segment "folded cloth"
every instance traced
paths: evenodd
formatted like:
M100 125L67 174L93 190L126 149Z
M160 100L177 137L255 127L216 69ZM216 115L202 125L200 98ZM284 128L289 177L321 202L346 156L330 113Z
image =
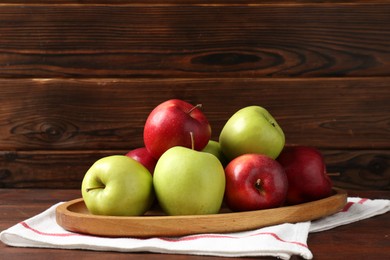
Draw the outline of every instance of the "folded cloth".
M288 223L280 225L268 227L250 231L226 234L207 234L193 235L173 238L163 237L145 239L129 238L109 238L92 236L69 232L65 230L56 223L55 214L55 208L60 204L56 204L40 214L24 221L0 233L0 239L7 245L22 247L38 247L72 249L83 249L103 251L138 252L147 252L202 255L208 255L233 257L246 256L274 256L283 259L289 259L291 255L300 255L307 259L311 259L312 255L306 244L310 222L291 224Z
M57 224L55 218L55 210L59 203L31 218L21 222L0 233L0 240L10 246L73 249L80 249L102 251L135 252L146 252L180 254L205 255L231 257L258 256L272 256L287 260L293 255L298 255L305 259L312 259L313 256L307 245L307 239L310 232L318 232L381 214L390 210L390 200L374 200L358 198L348 198L348 203L339 213L310 222L288 223L242 232L223 234L202 234L171 238L161 237L143 239L133 238L110 238L93 236L69 232Z

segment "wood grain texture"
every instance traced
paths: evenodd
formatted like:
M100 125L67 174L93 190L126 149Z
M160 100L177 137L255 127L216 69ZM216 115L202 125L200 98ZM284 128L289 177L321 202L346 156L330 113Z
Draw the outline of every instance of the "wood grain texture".
M344 188L345 189L363 189L367 190L371 189L386 190L390 190L390 150L358 150L322 150L327 167L327 171L330 173L339 173L339 175L331 177L335 186Z
M195 104L201 103L213 129L213 139L217 140L224 123L235 111L244 106L255 104L264 106L275 116L285 132L288 145L312 145L324 151L329 169L342 175L333 178L337 186L358 189L389 189L390 113L390 0L374 1L352 0L283 0L279 1L263 0L85 0L4 0L0 5L0 187L62 188L78 188L86 170L97 158L114 153L122 153L143 145L142 137L143 125L147 116L156 105L168 99L179 98Z
M274 116L285 131L287 144L309 145L325 148L390 149L389 123L390 119L390 78L357 78L345 80L340 78L306 79L230 79L90 79L79 80L67 79L0 79L0 101L2 105L0 116L0 145L3 150L93 150L127 149L143 146L143 126L149 113L159 103L172 98L179 98L195 104L203 104L203 110L210 122L213 132L213 139L218 139L219 133L225 123L232 114L242 107L250 105L259 105L268 109Z
M78 4L73 1L59 1L66 4L50 4L46 1L36 1L43 4L0 4L0 77L210 77L288 77L347 76L388 76L390 69L390 3L386 1L365 3L357 1L319 1L323 3L309 3L305 1L277 3L259 3L240 1L235 5L218 1L215 5L188 3L183 1L142 3L110 4Z
M320 148L325 152L329 170L333 172L341 172L340 176L333 178L337 186L359 189L390 189L389 120L390 103L389 78L376 78L269 79L161 79L0 79L0 101L2 105L0 112L0 144L2 148L0 163L0 187L71 188L78 188L85 173L95 160L107 155L125 153L129 150L143 145L142 135L144 123L148 114L157 104L170 98L180 98L196 104L202 102L204 111L208 117L213 128L213 139L218 140L219 131L228 118L238 109L247 105L257 104L268 108L285 130L287 145L310 145Z
M323 4L327 5L332 4L343 4L348 3L352 4L361 3L367 3L367 0L280 0L276 2L272 0L31 0L27 2L26 0L1 0L2 4L8 4L29 5L34 4L57 5L61 5L65 4L70 5L81 5L85 4L96 5L135 5L144 4L153 5L151 4L160 5L174 4L177 5L187 5L189 4L196 5L256 5L273 4L271 5L280 4ZM389 3L389 0L371 0L370 3Z
M68 152L60 150L58 151L32 151L28 152L24 151L4 151L0 152L0 188L22 188L26 187L33 188L50 188L57 189L59 188L68 189L72 188L79 189L83 178L86 172L95 161L105 156L116 154L125 154L125 151L88 151Z
M16 151L0 152L0 188L38 188L69 189L79 189L85 173L94 162L102 157L117 154L125 154L128 150L108 150L102 151L90 150L92 151L85 150L81 151ZM331 177L335 187L360 190L390 190L390 150L330 150L322 149L321 151L324 155L328 172L337 173L340 175Z

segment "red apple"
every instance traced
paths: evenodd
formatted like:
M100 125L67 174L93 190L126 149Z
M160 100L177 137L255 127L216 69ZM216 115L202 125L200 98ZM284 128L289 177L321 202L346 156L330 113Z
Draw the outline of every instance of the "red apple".
M326 171L326 166L322 155L316 148L303 146L297 146L295 147L285 147L277 159L277 160L284 168L288 177L289 187L286 202L287 204L292 205L316 200L330 196L332 191L332 182Z
M286 198L288 183L286 174L282 166L275 160L265 155L259 154L245 154L235 158L226 166L225 171L226 178L225 201L228 207L234 211L247 211L274 208L282 206Z
M176 99L172 99L162 103L153 109L146 121L144 128L144 142L145 146L153 157L157 159L166 151L175 146L181 146L200 151L207 145L211 135L211 127L204 113L199 109L199 105L195 106L182 100ZM193 136L193 148L192 146L192 142L191 131Z
M141 147L130 151L125 155L127 156L134 159L139 162L146 168L147 168L152 175L153 175L154 169L157 163L157 160L152 156L151 155L146 148L147 147Z

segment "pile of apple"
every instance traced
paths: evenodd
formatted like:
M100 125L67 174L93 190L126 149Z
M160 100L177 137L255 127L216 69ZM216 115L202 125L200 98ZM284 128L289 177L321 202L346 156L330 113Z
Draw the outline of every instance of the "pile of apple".
M82 196L90 213L99 215L128 216L143 215L156 202L167 215L188 215L215 214L219 212L223 202L233 211L246 211L266 209L312 201L330 196L332 191L332 183L326 172L325 164L321 153L313 147L301 146L285 147L285 135L273 116L265 109L259 106L248 106L237 111L226 123L220 133L218 142L211 140L211 127L199 104L195 106L182 100L172 99L158 105L149 115L144 126L144 147L130 151L125 155L114 155L105 157L95 162L86 173L82 182Z

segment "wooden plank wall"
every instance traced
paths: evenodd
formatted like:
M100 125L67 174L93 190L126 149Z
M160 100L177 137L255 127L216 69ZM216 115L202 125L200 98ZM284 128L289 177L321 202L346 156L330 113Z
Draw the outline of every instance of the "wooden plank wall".
M158 104L168 99L179 98L195 104L202 103L204 111L211 123L215 140L227 119L239 108L254 104L266 107L275 117L285 131L287 145L309 145L317 147L324 153L329 171L341 174L332 178L338 187L360 189L390 189L390 1L307 1L201 0L105 1L93 0L25 1L2 1L0 11L0 188L79 188L85 172L96 159L108 155L125 153L129 150L143 145L142 137L143 125L149 112Z

